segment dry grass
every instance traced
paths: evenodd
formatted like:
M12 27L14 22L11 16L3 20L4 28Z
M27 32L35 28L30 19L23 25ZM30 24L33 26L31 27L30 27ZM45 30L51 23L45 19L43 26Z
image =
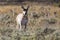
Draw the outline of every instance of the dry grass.
M51 39L51 40L56 40L57 39L57 34L55 33L55 34L50 33L51 30L48 30L47 32L44 32L45 28L47 27L53 29L53 30L59 30L60 29L60 8L59 7L51 6L51 5L40 5L40 4L37 5L37 4L35 4L33 3L33 4L29 4L30 5L29 11L28 11L28 18L29 18L29 21L27 26L27 31L26 32L20 32L14 28L16 27L15 17L16 18L17 14L21 12L22 13L22 8L21 8L21 5L18 6L18 5L6 5L6 6L0 6L0 16L1 18L0 18L1 20L0 20L0 34L1 36L0 36L1 40L20 40L21 39L21 40L38 40L39 39L40 40L41 39L41 40L50 40ZM50 13L50 16L53 16L54 17L54 12L57 12L57 16L59 16L55 19L59 21L56 24L48 24L47 21L49 21L47 19L44 19L45 17L40 17L35 19L35 20L34 17L32 16L34 13L33 12L37 13L40 16L40 14L42 14L43 11L46 14L46 12ZM23 35L27 33L27 34L34 34L33 36L27 36L27 35ZM12 14L13 14L12 8L14 10L15 13L14 18ZM8 18L8 17L10 17ZM49 32L47 33L47 32ZM20 34L20 33L22 33ZM21 35L21 34L23 34ZM25 6L26 7L26 6ZM2 15L2 16L1 16ZM35 35L36 34L36 35ZM52 34L52 35L51 34ZM54 35L54 36L53 36Z

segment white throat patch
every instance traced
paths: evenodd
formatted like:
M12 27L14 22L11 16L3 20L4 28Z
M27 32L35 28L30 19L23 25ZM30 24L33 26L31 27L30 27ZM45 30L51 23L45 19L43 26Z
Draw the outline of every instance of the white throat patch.
M26 12L24 10L23 12L24 16Z

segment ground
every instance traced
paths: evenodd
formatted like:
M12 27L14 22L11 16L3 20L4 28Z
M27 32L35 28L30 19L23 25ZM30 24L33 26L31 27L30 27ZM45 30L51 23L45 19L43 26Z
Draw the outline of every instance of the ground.
M22 13L22 10L21 5L2 5L4 6L0 5L0 40L59 40L60 38L60 30L59 32L60 28L60 8L57 6L44 4L40 3L42 4L38 3L27 3L29 4L25 3L24 6L26 8L28 4L30 6L28 12L28 16L29 20L28 18L28 23L27 27L26 32L22 31L20 33L20 31L16 29L16 16L20 13ZM55 13L57 14L54 14ZM36 15L37 15L37 16L36 17Z

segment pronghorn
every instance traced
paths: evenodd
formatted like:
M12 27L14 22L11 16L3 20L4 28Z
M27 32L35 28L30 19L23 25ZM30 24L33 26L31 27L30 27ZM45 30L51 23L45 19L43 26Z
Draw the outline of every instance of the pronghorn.
M21 9L22 7L23 11L23 12L18 14L16 18L17 26L16 28L20 30L22 29L22 26L20 25L24 24L26 29L27 22L28 20L27 13L29 6L25 9L22 5Z

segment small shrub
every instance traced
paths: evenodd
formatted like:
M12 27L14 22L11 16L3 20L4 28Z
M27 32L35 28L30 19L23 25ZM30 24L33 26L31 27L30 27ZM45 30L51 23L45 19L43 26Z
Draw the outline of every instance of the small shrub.
M58 21L55 19L51 19L47 21L49 22L48 23L50 24L54 24Z

